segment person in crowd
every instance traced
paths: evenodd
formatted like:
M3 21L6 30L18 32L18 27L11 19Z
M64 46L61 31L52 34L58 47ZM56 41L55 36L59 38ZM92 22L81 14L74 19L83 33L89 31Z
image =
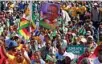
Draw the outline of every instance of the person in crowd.
M99 8L98 3L94 3L94 6L92 10L91 11L91 18L93 22L93 26L97 29L99 25L99 24L101 21L99 17L101 16L100 13L100 12Z
M27 56L26 57L27 53L24 49L24 48L21 50L16 49L17 45L18 46L16 42L11 40L9 40L7 41L8 47L8 52L5 48L5 44L7 44L1 40L0 41L0 42L3 53L7 59L8 63L11 64L15 63L16 64L20 63L25 64L30 64L30 60Z
M90 64L90 62L88 58L84 58L84 60L83 58L80 64Z
M35 51L31 58L32 62L32 64L45 64L45 61L41 58L41 54L40 51L36 51L36 53Z
M97 63L100 64L102 63L102 50L99 50L98 57L94 59L93 64Z

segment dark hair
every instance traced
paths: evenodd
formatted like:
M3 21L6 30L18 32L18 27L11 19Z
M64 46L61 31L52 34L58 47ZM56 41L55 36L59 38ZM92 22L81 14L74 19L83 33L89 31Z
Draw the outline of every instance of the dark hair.
M15 50L13 49L17 47L15 47L7 47L8 52L10 50Z

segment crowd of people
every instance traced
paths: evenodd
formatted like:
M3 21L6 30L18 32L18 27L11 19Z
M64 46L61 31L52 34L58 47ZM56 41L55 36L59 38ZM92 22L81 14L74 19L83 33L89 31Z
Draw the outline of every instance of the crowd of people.
M102 64L102 2L100 1L0 1L0 64ZM40 9L42 5L40 4L45 3L43 2L57 4L60 6L60 10L58 18L56 18L57 23L55 29L48 29L44 27L39 25L39 21L43 20L42 19L41 15L41 11ZM35 24L35 27L33 31L29 30L27 31L30 32L30 38L27 40L17 32L20 27L20 23L22 18L24 18L30 21L31 21L32 18ZM73 49L70 53L68 50L69 46L76 46L79 45L83 46L84 50L83 48L84 52L81 54L75 54L73 51ZM32 10L28 8L31 5L34 11L30 12ZM53 11L52 15L52 17L54 12L55 14L55 11ZM33 13L34 15L34 17L32 17ZM53 10L55 9L56 10L54 7Z

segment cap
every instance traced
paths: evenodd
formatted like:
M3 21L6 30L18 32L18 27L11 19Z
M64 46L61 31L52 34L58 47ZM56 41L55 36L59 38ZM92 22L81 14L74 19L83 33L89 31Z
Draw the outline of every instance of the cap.
M82 39L80 41L84 43L85 42L86 42L88 41L84 38L80 38Z
M87 31L86 35L90 36L91 34L91 32L89 31Z
M94 5L99 5L96 3L94 3Z
M88 36L88 40L90 37L90 40L94 40L93 36Z
M62 55L65 56L66 58L66 56L70 58L71 60L74 59L74 54L70 52L66 52Z
M6 47L10 49L10 48L17 47L18 46L17 42L9 39L7 40L5 40Z

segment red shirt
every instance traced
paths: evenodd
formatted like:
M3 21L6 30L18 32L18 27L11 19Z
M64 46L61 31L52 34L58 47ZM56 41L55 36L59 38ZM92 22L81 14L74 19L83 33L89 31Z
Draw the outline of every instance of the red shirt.
M6 59L2 52L1 46L0 48L0 64L6 64Z
M94 51L95 52L88 57L90 58L96 58L100 49L102 48L102 45L98 45Z
M101 45L97 46L97 47L94 51L94 53L87 55L84 54L79 57L78 60L77 64L81 64L80 63L82 59L87 57L90 58L96 58L100 49L102 48L102 45Z

